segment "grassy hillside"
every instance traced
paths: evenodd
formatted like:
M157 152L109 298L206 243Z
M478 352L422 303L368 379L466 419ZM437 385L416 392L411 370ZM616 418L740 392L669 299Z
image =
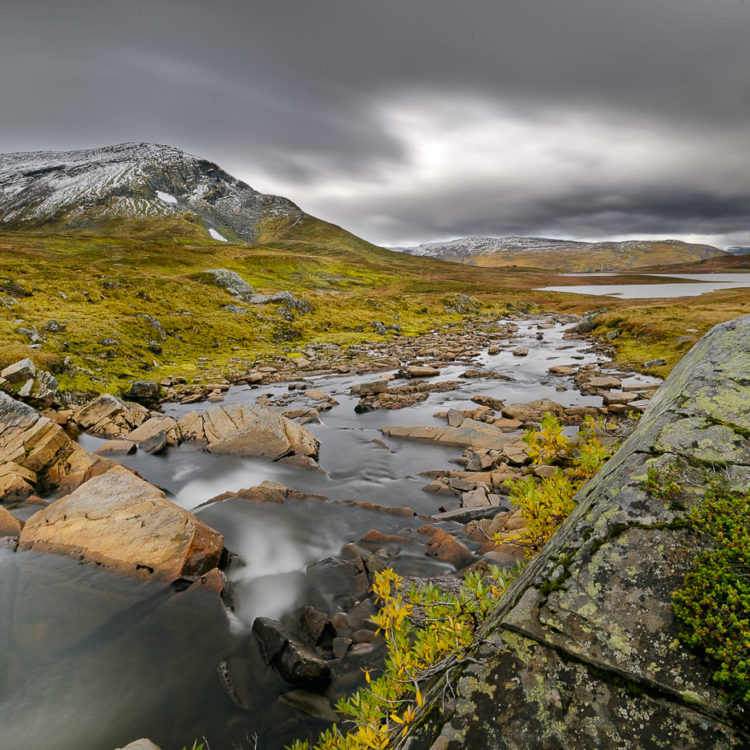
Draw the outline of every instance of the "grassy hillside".
M30 353L41 364L60 363L66 355L79 372L62 376L63 386L84 390L116 390L134 377L160 378L165 375L201 376L199 357L208 357L223 368L247 369L255 360L277 355L291 356L310 341L345 345L378 337L372 322L400 325L403 334L415 334L460 317L453 307L460 293L475 296L485 312L503 312L508 307L529 306L522 291L538 284L538 274L488 274L477 269L402 256L375 247L332 225L306 217L291 229L285 224L264 226L262 245L212 241L201 225L180 220L155 232L145 224L132 223L91 231L70 232L48 227L45 231L3 232L0 237L0 296L8 304L0 306L0 366L29 354L29 338L21 329L36 329L45 339L41 349ZM293 313L295 320L278 303L248 306L198 276L203 270L222 267L237 272L260 293L288 290L313 306L311 313ZM65 327L63 332L47 332L43 326L53 320ZM167 334L164 341L145 315L158 320ZM250 312L239 314L222 309L229 304L248 308ZM162 349L158 354L148 347L152 341ZM15 284L30 294L24 297Z
M655 265L692 263L700 259L700 247L674 241L655 242L627 243L627 252L617 243L603 242L593 244L580 252L548 250L542 253L517 253L509 252L480 256L467 261L483 267L505 267L514 265L572 272L590 272L637 269Z
M348 345L378 338L373 322L399 325L403 335L417 334L461 318L459 294L476 299L476 312L498 315L518 310L605 311L598 317L597 334L617 329L622 333L614 342L624 360L634 364L663 355L671 367L691 344L680 337L696 337L715 323L748 312L747 291L725 292L666 304L533 291L561 280L543 269L488 269L404 255L376 247L338 227L309 217L297 221L271 220L262 225L259 245L213 241L202 223L183 218L161 225L133 222L74 232L54 227L0 234L0 317L0 366L30 354L43 366L60 365L67 356L71 366L61 377L62 386L78 390L117 391L135 377L159 378L178 374L192 380L207 377L204 357L223 370L247 371L255 362L278 356L294 357L310 342ZM260 293L288 290L312 305L312 312L302 314L274 304L248 306L200 278L200 271L221 267L237 272ZM40 349L30 351L27 331L36 328L44 338ZM239 314L223 309L227 305L245 306L250 311ZM65 331L44 331L50 320L63 325ZM145 315L157 320L166 332L165 340Z

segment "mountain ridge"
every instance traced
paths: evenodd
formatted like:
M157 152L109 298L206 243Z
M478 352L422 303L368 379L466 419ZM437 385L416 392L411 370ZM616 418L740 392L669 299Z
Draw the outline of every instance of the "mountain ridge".
M723 250L709 245L683 242L679 240L641 240L589 242L541 237L512 235L503 237L493 237L478 235L472 235L465 237L441 242L425 243L412 247L391 247L396 251L412 255L486 266L501 266L510 265L574 271L618 271L653 265L657 263L673 263L690 262L727 254Z
M0 228L22 228L54 223L70 228L85 228L113 220L144 220L198 217L215 240L226 239L221 232L249 242L257 239L257 227L263 219L280 217L298 220L306 214L287 198L261 193L225 171L215 163L167 145L138 142L129 142L97 148L66 151L35 151L0 154Z

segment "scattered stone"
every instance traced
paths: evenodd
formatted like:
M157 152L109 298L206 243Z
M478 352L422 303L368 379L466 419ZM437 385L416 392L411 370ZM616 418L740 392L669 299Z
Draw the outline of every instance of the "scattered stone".
M614 405L625 405L637 399L637 395L632 393L616 392L609 391L603 394L603 398L604 404L609 406Z
M47 332L55 333L59 332L63 332L66 330L66 326L56 320L50 320L43 325L43 330Z
M564 413L564 408L558 403L547 398L529 402L513 404L503 407L502 412L502 416L508 419L512 419L517 420L523 423L527 422L540 421L548 413L552 413L558 417L562 417Z
M328 722L334 722L339 720L340 718L332 708L329 700L322 695L301 689L298 689L279 695L279 700L285 703L293 708L314 718Z
M570 376L575 374L577 370L574 366L557 365L559 366L553 366L549 368L549 374L557 376Z
M434 377L440 375L440 371L438 368L427 366L418 366L415 365L409 366L405 369L406 377L410 378L423 377Z
M516 347L512 352L513 356L518 357L523 357L527 356L529 352L528 348L524 347Z
M667 363L666 359L662 358L656 358L643 363L644 368L648 369L656 367L665 366Z
M500 448L514 439L495 426L471 419L465 419L459 427L386 425L380 429L382 433L389 436L432 441L445 444L479 448Z

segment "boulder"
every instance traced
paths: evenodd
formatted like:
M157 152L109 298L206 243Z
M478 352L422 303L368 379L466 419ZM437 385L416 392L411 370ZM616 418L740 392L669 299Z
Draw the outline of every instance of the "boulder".
M85 482L70 494L52 503L29 518L22 532L19 544L20 548L68 555L131 575L169 580L200 575L218 565L224 548L221 535L178 506L165 499L164 493L124 467L114 466L106 472Z
M263 406L232 403L210 407L202 412L190 412L179 419L178 426L180 434L184 440L204 443L208 451L214 453L270 458L276 460L289 455L318 459L319 441L304 427Z
M101 437L110 438L118 438L123 437L145 421L148 417L148 411L140 405L127 403L121 399L110 394L103 394L74 411L72 418L82 430Z
M0 376L12 384L19 383L24 383L30 379L33 381L37 371L35 366L31 359L25 358L6 367L0 372Z
M489 424L471 419L464 419L459 426L415 426L387 425L380 429L382 433L389 436L432 441L445 444L463 446L475 448L502 448L505 444L517 440L513 436L506 434L499 428Z
M130 383L127 389L123 394L125 399L139 403L150 404L159 400L161 391L159 384L155 381L149 381L135 380Z

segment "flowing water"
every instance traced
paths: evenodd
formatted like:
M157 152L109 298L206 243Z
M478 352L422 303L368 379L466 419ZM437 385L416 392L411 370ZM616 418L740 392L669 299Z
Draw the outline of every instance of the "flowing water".
M0 550L0 749L5 750L109 750L146 735L166 750L191 746L193 739L207 737L212 749L252 746L255 732L261 748L280 748L301 730L317 728L277 698L290 687L263 664L250 629L255 616L280 617L301 604L312 604L331 613L340 605L335 583L305 574L310 564L335 554L371 529L392 534L405 526L405 517L344 503L347 498L429 514L458 505L457 499L423 492L425 471L452 468L462 449L388 438L383 446L379 428L386 424L446 424L432 414L451 408L474 408L471 397L481 393L513 403L547 397L565 405L600 404L600 398L582 396L567 379L547 375L550 365L598 363L602 359L583 342L563 339L564 326L544 330L544 340L537 340L534 321L525 321L513 343L530 349L527 357L513 357L509 349L497 355L482 354L470 367L485 367L512 377L510 381L485 378L465 379L458 390L432 394L416 407L356 415L349 387L377 375L308 379L308 384L335 397L339 404L322 415L322 423L308 426L320 441L320 473L279 462L213 455L190 446L179 446L158 457L139 453L120 459L224 535L227 547L246 563L229 569L236 601L231 613L205 592L133 581L63 557ZM218 494L256 485L267 479L330 499L263 506L234 499L202 505ZM288 409L314 406L305 393L282 385L230 388L224 401L254 402L260 394L288 395ZM401 571L416 574L439 574L451 569L406 545L388 562ZM219 663L227 664L244 708L231 700L216 673ZM468 365L457 363L443 368L439 380L456 380ZM165 412L173 416L210 405L165 405ZM94 450L102 441L84 434L79 442ZM636 375L625 382L654 382Z

